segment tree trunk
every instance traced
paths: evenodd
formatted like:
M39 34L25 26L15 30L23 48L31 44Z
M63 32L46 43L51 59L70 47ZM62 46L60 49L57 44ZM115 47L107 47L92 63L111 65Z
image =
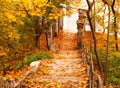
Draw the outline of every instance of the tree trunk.
M96 46L96 38L94 32L94 31L90 17L89 12L88 10L87 14L88 20L91 28L92 36L94 43L94 50L96 57L99 69L102 74L102 66L100 58L99 58Z
M88 19L91 29L93 39L94 43L94 50L97 62L98 64L99 70L102 74L102 66L101 61L98 55L96 44L96 38L94 32L94 28L92 24L92 22L90 16L90 12L92 9L93 2L92 4L88 1L90 0L86 0L88 5L88 9L87 14Z
M63 18L58 18L58 30L64 29L63 28Z
M46 41L47 49L50 50L48 38L48 30L46 28L46 34L45 32L46 37Z
M114 14L114 31L115 41L115 45L117 52L119 50L118 43L118 39L116 26L116 13L114 8L115 2L115 0L113 0L112 6L111 6L113 14Z
M36 35L36 39L35 44L38 49L39 49L39 35Z
M109 46L109 36L110 24L110 6L108 4L108 12L109 10L108 19L108 28L107 35L106 48L106 53L105 66L105 71L104 80L104 84L107 85L108 83L107 84L108 72L108 58Z
M96 25L95 20L96 20L94 16L93 18L93 23L94 31L96 31ZM95 17L95 11L96 9L95 4L95 0L93 0L94 6L94 13L93 11L94 15Z
M119 51L118 42L118 40L117 31L114 31L115 35L115 43L116 51Z
M37 36L36 37L36 46L39 50L41 48L40 45L40 38L42 33L41 33Z
M36 37L35 35L36 40L35 38L35 43L37 48L40 49L40 37L42 33L43 28L43 24L42 20L43 22L42 18L40 21L40 18L36 18L35 21L34 25L35 33Z

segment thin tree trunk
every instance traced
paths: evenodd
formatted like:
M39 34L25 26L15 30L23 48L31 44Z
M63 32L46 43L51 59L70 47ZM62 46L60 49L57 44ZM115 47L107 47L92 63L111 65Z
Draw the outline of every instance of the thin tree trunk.
M108 19L108 28L107 35L106 48L106 53L105 66L105 74L104 79L104 83L107 87L108 81L107 83L108 73L108 58L109 46L109 36L110 24L110 6L108 4L108 12L109 10Z
M117 31L114 31L115 35L115 46L117 51L119 51L118 42L118 38Z
M40 50L41 46L40 48L40 39L42 32L36 37L36 45L39 50Z
M90 32L90 52L92 52L92 38L93 40L92 36L92 32Z
M93 19L94 25L93 23L94 27L93 25L94 28L94 31L96 31L96 26L95 19L96 21L95 17ZM95 0L93 0L94 6L94 16L95 16L95 11L96 9L95 4Z
M86 0L89 8L87 12L87 15L88 19L91 29L93 39L94 43L94 50L96 57L97 62L98 64L99 70L102 74L102 66L101 61L98 55L96 44L96 38L94 32L94 28L92 24L92 22L90 16L90 12L92 8L93 2L92 4L88 1L90 0Z
M115 45L117 52L119 50L118 43L118 37L116 27L116 13L114 8L115 2L115 0L113 0L112 6L111 6L113 14L114 14L114 31L115 41Z
M91 28L92 36L94 43L94 50L96 57L99 69L102 74L102 69L101 60L99 58L96 45L96 38L94 32L94 31L91 20L90 21L89 10L87 13L88 20Z
M35 34L36 35L35 38L36 38L35 43L37 48L40 49L40 37L42 33L43 28L43 24L39 25L40 23L39 19L40 20L41 19L37 18L34 24ZM43 20L42 19L42 21L43 21ZM42 22L41 21L41 23L42 23Z
M46 41L47 49L50 50L49 44L48 41L49 43L48 38L48 32L46 28L46 34L45 32L46 37Z

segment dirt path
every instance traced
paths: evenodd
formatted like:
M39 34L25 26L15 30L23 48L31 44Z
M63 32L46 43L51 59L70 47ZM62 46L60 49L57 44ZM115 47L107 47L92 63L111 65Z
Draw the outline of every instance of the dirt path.
M33 76L33 80L31 76L29 80L28 82L27 80L27 85L30 85L30 87L28 88L88 88L88 79L86 71L86 65L84 64L83 63L80 57L79 51L77 50L76 49L76 35L77 34L73 33L64 32L53 41L57 44L58 44L59 48L59 50L54 55L54 59L48 60L43 60L41 61L40 70L38 73ZM38 76L39 73L39 78ZM33 86L32 84L33 82ZM36 86L37 84L37 87Z

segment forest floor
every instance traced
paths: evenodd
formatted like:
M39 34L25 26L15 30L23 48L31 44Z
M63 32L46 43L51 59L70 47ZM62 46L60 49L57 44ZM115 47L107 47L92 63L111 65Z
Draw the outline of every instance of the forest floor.
M58 46L56 52L50 51L53 52L54 59L44 59L40 60L40 62L39 71L36 73L27 77L23 83L24 88L88 88L88 83L89 79L87 75L87 68L86 64L84 64L81 58L79 50L75 49L77 48L77 37L76 33L63 32L63 30L55 39L54 37L53 43L57 45ZM19 73L21 72L16 72L16 76ZM23 72L24 73L22 69L20 76ZM20 77L22 78L23 76ZM14 72L13 74L15 74ZM16 80L19 80L20 78L19 79Z

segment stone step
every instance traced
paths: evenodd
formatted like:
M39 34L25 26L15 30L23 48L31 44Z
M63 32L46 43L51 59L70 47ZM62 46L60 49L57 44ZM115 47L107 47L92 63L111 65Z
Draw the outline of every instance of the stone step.
M36 78L31 79L33 78L29 79L30 80L34 81L39 80L48 80L60 82L64 83L69 81L70 82L77 82L81 80L82 79L84 78L73 76L42 76L39 78L34 79Z

